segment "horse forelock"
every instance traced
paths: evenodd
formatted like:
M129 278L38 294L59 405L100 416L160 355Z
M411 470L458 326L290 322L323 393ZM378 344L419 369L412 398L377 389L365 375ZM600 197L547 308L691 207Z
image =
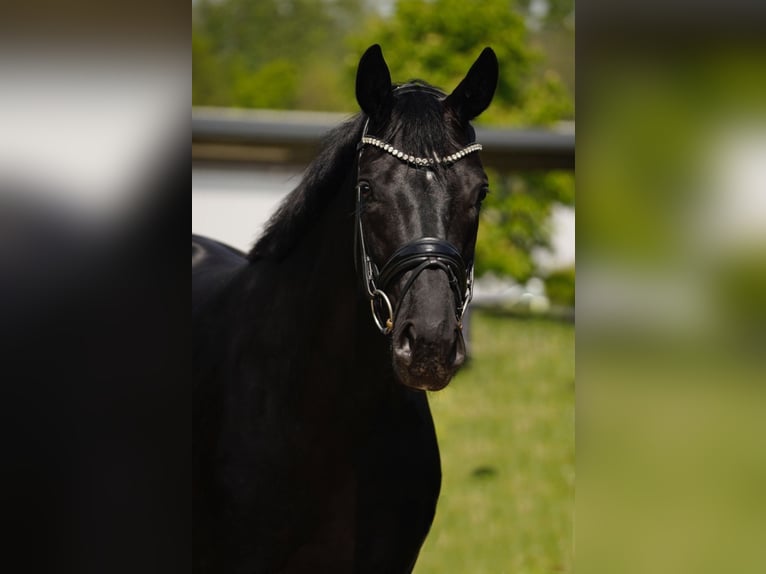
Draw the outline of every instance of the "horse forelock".
M390 143L394 144L407 153L421 157L445 156L466 144L460 141L460 134L454 122L445 117L444 92L420 80L413 80L394 89L394 96L389 117L380 135L373 134Z

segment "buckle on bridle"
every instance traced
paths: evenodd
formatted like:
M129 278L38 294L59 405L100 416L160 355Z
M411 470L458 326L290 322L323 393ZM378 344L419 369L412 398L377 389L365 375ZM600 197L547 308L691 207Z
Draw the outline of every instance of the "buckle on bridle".
M370 299L370 305L373 318L376 325L383 335L388 335L393 331L394 323L394 315L391 303L385 292L379 289L375 289L372 293L372 297ZM385 304L388 313L388 317L383 324L380 320L379 321L377 310L375 306L376 297L381 299Z

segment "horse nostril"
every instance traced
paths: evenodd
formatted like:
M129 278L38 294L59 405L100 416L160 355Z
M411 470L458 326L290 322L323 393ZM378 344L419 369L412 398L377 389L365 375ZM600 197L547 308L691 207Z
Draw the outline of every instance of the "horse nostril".
M396 355L407 365L411 364L412 359L415 337L411 324L409 324L400 332L395 349Z

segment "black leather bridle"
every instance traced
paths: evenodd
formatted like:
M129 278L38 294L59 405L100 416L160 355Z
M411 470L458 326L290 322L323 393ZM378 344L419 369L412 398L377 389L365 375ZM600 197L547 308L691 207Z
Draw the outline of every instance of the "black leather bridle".
M379 268L372 260L366 250L362 217L362 184L358 176L356 188L355 263L362 278L370 304L372 316L376 325L383 335L391 334L403 299L418 276L426 269L441 269L447 274L450 286L455 296L456 307L455 311L459 326L462 330L462 317L473 296L473 261L465 262L458 249L447 240L433 237L421 237L403 245ZM358 149L357 167L359 167L364 147L370 145L380 148L400 160L418 167L426 167L437 164L450 165L469 154L481 149L481 144L474 143L453 154L443 157L422 158L403 153L385 142L367 134L366 122ZM396 308L392 307L387 291L401 276L412 271L402 287Z

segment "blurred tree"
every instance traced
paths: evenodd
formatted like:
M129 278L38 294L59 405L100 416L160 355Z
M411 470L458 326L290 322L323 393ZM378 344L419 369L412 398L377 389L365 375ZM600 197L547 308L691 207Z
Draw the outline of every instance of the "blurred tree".
M541 53L530 48L530 22L544 21L549 28L571 10L572 0L486 0L479 5L459 0L398 0L388 16L372 11L368 0L200 0L193 4L192 33L193 67L193 104L226 106L351 111L357 108L353 95L353 79L359 55L372 43L380 43L395 75L401 79L420 77L445 88L456 85L485 44L494 47L503 69L494 105L482 116L481 122L514 125L544 125L572 116L571 101L557 71L545 65ZM538 5L547 6L544 17L535 15Z
M489 171L491 191L482 207L479 231L476 248L476 272L478 276L490 271L500 275L509 276L522 283L539 274L533 256L534 251L540 248L549 249L551 236L550 217L553 205L557 203L570 206L574 205L574 178L572 173L560 171L542 172L529 172L514 174Z
M575 307L575 271L574 267L554 271L547 276L545 280L545 287L547 296L552 304L565 307Z
M491 107L478 119L480 123L515 125L547 125L572 115L571 101L556 72L547 68L537 69L542 55L530 48L527 24L522 10L513 8L513 3L506 0L484 0L479 5L461 0L398 0L392 16L372 18L364 29L349 39L354 53L362 53L371 43L379 43L395 76L402 80L420 78L444 89L453 89L485 46L493 47L501 64L501 73L496 94ZM356 69L356 61L351 61L346 68L350 86Z
M192 105L204 105L288 109L303 108L330 110L343 108L344 100L340 98L339 72L326 74L344 55L343 38L351 27L363 18L365 4L363 0L201 0L192 6L193 83L192 92Z

